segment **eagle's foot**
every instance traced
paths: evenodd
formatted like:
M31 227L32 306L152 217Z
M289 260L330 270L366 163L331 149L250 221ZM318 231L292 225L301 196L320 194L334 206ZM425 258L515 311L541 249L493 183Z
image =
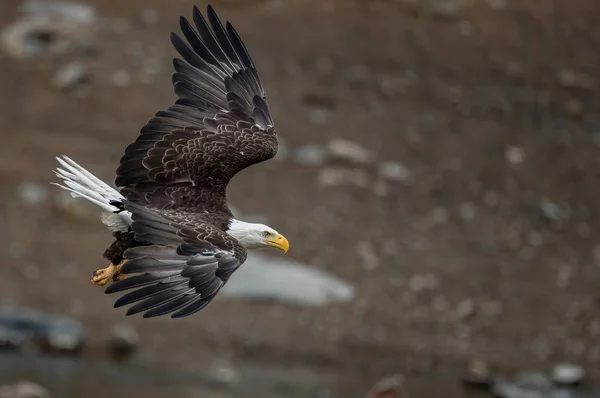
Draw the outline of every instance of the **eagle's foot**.
M99 286L103 286L107 284L111 280L114 282L125 278L126 276L120 273L121 266L123 265L126 260L125 260L118 265L111 264L107 267L103 269L100 269L94 272L91 277L91 282Z

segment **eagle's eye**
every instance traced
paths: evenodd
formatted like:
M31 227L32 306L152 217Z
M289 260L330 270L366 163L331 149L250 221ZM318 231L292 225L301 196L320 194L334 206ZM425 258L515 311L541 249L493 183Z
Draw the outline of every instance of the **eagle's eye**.
M269 238L272 234L268 231L264 231L263 234L263 235L265 238Z

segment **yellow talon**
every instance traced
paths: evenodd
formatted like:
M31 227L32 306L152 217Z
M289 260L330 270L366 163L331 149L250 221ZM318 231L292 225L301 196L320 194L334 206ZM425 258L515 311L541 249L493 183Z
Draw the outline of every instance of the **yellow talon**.
M125 278L127 276L120 274L120 270L122 266L127 260L123 260L119 265L109 264L109 266L103 269L100 269L94 272L91 277L91 282L99 286L103 286L107 284L110 280L115 281L120 280Z

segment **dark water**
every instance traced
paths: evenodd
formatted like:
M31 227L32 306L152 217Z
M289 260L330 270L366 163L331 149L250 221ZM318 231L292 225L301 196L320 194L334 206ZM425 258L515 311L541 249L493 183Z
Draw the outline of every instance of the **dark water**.
M205 374L187 373L180 370L160 370L140 365L132 364L124 365L106 362L64 357L31 357L12 354L0 354L0 385L11 384L21 380L29 380L41 385L48 389L53 397L68 398L103 398L107 397L118 398L145 397L149 398L168 397L186 398L205 397L242 397L246 398L295 397L326 397L334 395L332 379L324 375L313 374L305 371L288 371L244 365L238 369L238 381L229 385L220 385Z

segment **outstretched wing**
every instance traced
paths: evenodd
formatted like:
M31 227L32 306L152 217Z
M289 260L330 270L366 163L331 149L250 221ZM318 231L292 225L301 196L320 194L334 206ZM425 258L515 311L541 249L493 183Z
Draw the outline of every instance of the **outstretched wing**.
M171 314L172 318L186 317L199 311L208 305L232 275L246 259L246 251L235 239L209 224L190 219L186 220L166 216L156 211L127 201L124 207L132 213L132 229L138 242L152 243L150 245L133 247L126 250L123 257L128 261L122 265L121 272L127 277L108 286L105 293L113 293L131 290L116 300L115 307L133 304L127 311L127 315L142 313L145 318Z
M171 41L183 59L174 58L173 86L178 98L174 105L156 114L142 129L135 142L128 146L117 170L116 184L129 199L129 193L141 193L154 192L154 196L159 195L167 188L192 186L211 190L223 196L229 180L238 172L256 163L272 158L277 153L278 143L273 121L261 82L254 63L240 37L228 21L224 27L212 7L208 5L207 20L202 16L197 7L193 8L193 21L195 29L185 17L180 17L180 25L184 38L175 33L171 33Z

